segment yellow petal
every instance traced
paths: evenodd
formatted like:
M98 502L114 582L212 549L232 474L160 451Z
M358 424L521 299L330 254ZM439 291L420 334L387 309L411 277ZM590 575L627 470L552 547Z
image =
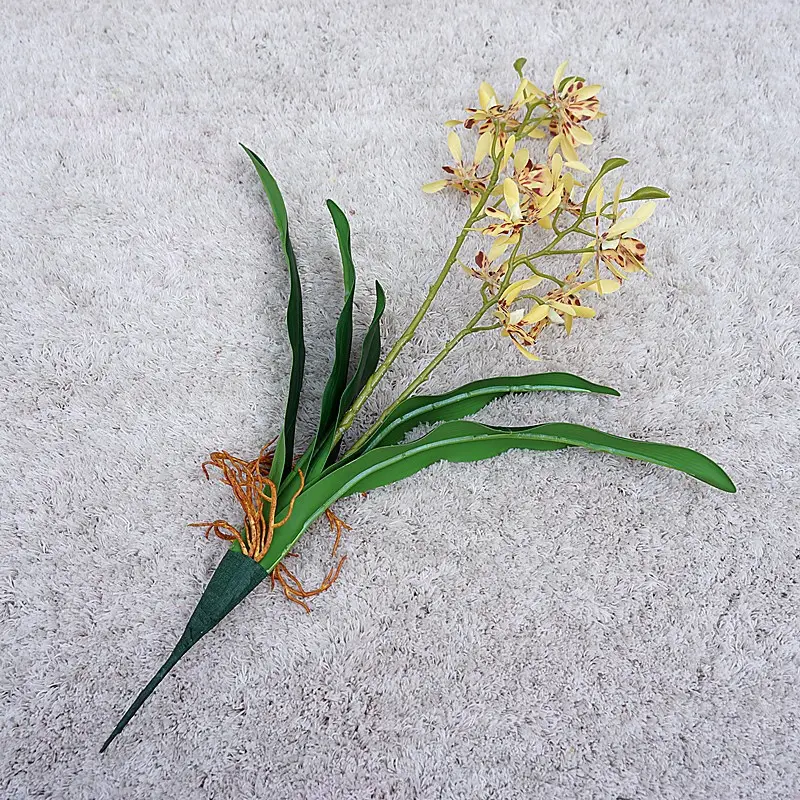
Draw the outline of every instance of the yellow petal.
M493 136L492 131L485 131L479 138L476 144L474 159L474 164L476 165L480 164L489 153L492 144Z
M603 86L599 85L588 85L583 87L572 95L578 101L586 100L596 96Z
M544 216L537 221L539 226L544 229L548 230L552 230L553 226L552 219L548 216Z
M555 153L552 158L551 168L552 180L554 184L557 182L559 177L560 177L563 166L563 159L559 153Z
M587 252L582 254L580 261L579 268L583 269L588 262L592 260L594 256L594 252Z
M449 120L444 123L445 127L455 127L461 125L463 121L459 120Z
M523 324L534 324L548 316L548 306L544 304L536 305L522 318Z
M488 261L492 262L504 253L510 244L508 236L500 236L494 241L487 254Z
M612 263L610 261L604 260L604 263L607 269L616 277L621 281L625 280L628 277L622 272Z
M636 210L632 216L632 219L637 219L637 224L641 224L649 219L655 211L656 205L655 201L649 201L644 203Z
M571 333L573 321L573 318L570 316L564 318L564 323L566 334L570 335Z
M527 92L527 86L528 82L526 78L522 78L522 79L515 93L512 98L511 103L514 104L521 103Z
M503 151L503 154L501 162L501 169L504 169L507 164L509 159L513 153L516 142L516 137L512 134L507 141Z
M580 161L567 161L564 166L570 169L581 172L586 173L590 172L589 168Z
M524 356L530 360L539 361L541 359L526 349L513 338L512 341L516 347Z
M557 208L561 200L563 190L563 186L561 183L545 200L543 204L539 207L539 212L542 217L548 215Z
M619 204L623 183L623 179L620 180L615 188L613 199L613 207L612 212L615 219L616 219L619 213Z
M599 217L601 213L603 204L604 196L604 188L602 183L598 183L598 190L595 195L594 199L595 205L596 216Z
M620 284L616 281L608 279L599 280L598 278L593 280L579 284L569 289L568 294L576 294L583 290L591 290L603 294L607 294L620 288ZM601 289L606 290L601 292Z
M568 161L579 161L579 156L578 158L577 152L571 143L566 139L568 138L562 136L560 144L562 152Z
M455 161L460 163L462 159L462 149L460 140L457 133L455 131L451 131L448 135L447 143L450 151Z
M568 61L564 61L559 65L557 69L554 77L553 82L554 89L558 90L558 87L563 77Z
M584 145L591 145L593 142L593 137L591 133L578 125L571 130L572 135L577 142Z
M512 178L505 178L503 185L503 190L504 198L512 217L514 216L515 212L520 213L519 198L519 191L516 184Z
M548 156L552 156L553 154L558 148L564 138L562 134L556 134L551 141L548 146L547 153Z
M519 324L523 318L525 313L523 309L516 309L511 312L508 316L508 321L510 325L515 326Z
M630 231L637 227L640 223L634 215L628 218L622 219L613 224L606 233L606 239L612 239Z
M498 105L498 103L495 91L491 85L486 82L482 82L479 87L478 92L479 102L482 109L487 110L493 106Z
M596 183L592 188L589 193L587 199L587 208L599 194L602 196L603 190L602 180Z
M529 152L527 148L520 148L514 155L513 161L515 173L520 172L527 164L529 160Z
M540 89L528 79L527 86L527 91L531 96L545 97L545 92Z
M443 179L424 184L422 187L422 191L426 193L434 193L439 191L446 187L448 183L447 179Z
M565 324L563 319L553 308L548 308L548 317L551 322L558 324Z
M529 138L536 139L541 139L545 137L545 131L538 127L531 130L527 135Z
M512 221L509 215L505 212L499 209L494 208L486 208L484 212L487 216L502 220L504 222L510 222Z
M576 312L573 306L566 304L553 300L549 300L548 305L552 308L562 312L571 316L575 316Z
M572 306L575 312L575 316L579 318L594 318L596 315L596 311L592 308L584 306Z
M501 301L507 304L513 303L521 292L538 285L543 279L537 275L529 278L519 280L512 283L503 293L500 298Z
M594 291L602 295L613 293L621 288L621 285L618 281L609 279L602 279L589 282L586 286L587 289Z

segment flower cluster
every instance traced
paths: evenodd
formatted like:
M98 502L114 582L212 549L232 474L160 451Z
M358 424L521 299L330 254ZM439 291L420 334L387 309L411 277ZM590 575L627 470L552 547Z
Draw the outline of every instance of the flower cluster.
M448 145L454 164L443 167L447 177L422 186L429 194L449 187L465 194L472 210L465 228L491 240L479 249L472 265L461 263L466 272L480 281L485 311L494 313L495 325L527 358L537 358L531 350L542 331L551 324L563 325L568 334L575 319L595 317L595 311L581 301L587 291L603 295L616 291L631 274L645 271L646 244L629 234L650 217L655 208L654 199L669 197L656 187L645 187L624 198L619 180L611 197L606 200L603 178L626 163L623 159L607 160L593 177L578 152L594 140L585 124L603 117L598 97L601 87L566 73L566 61L557 68L550 93L543 92L521 73L526 60L520 58L514 65L521 81L508 104L501 102L493 87L484 81L478 89L478 106L467 108L465 120L449 120ZM577 261L562 278L541 270L540 259L565 255ZM526 229L549 231L553 239L536 249L523 248ZM460 127L478 134L472 158L465 157L462 141L453 128ZM533 156L527 140L544 140L540 156ZM646 201L631 214L629 203Z

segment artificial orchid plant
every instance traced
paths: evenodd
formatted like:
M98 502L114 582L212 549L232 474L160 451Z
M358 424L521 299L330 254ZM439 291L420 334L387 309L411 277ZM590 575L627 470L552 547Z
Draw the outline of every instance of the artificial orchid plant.
M268 576L293 601L308 610L307 599L329 588L338 576L345 558L340 556L317 589L306 590L286 562L299 538L324 514L335 532L334 557L346 525L330 508L338 499L398 482L438 461L462 462L486 459L513 448L545 452L573 446L620 455L676 469L727 492L736 489L723 469L702 454L682 447L628 439L576 424L548 423L516 428L485 425L464 419L505 394L551 390L618 395L615 390L563 372L483 379L433 397L416 393L438 365L465 337L490 330L508 338L525 357L534 360L536 339L549 327L562 325L568 335L574 322L596 316L584 298L614 293L635 273L646 273L644 243L630 234L653 214L656 201L669 195L649 185L624 196L622 180L607 194L603 178L628 163L622 158L609 159L593 176L578 152L593 141L586 124L601 117L598 86L566 73L566 62L557 69L551 90L542 91L523 75L524 58L514 63L520 81L509 103L503 103L487 82L478 87L479 106L467 109L464 120L450 120L447 142L454 164L443 167L446 176L422 187L429 194L448 187L466 195L470 212L426 297L396 342L381 361L380 321L385 308L385 293L376 281L374 314L355 366L351 370L356 275L350 248L350 227L342 210L328 200L343 265L344 301L336 328L333 366L322 397L318 429L307 448L296 456L296 425L305 360L301 284L283 198L271 173L256 154L245 147L265 189L289 271L288 334L293 358L283 428L250 462L216 451L202 468L217 467L242 508L244 519L238 526L222 520L197 524L230 544L173 651L135 700L101 748L105 750L176 663ZM358 439L344 448L344 438L367 399L413 336L456 263L478 282L476 307L467 321ZM454 128L459 126L477 137L471 159ZM479 238L472 264L461 260L462 249L473 234ZM434 426L427 434L415 437L412 432L420 425ZM555 275L554 262L565 259L567 270ZM530 148L540 141L542 153L535 158Z

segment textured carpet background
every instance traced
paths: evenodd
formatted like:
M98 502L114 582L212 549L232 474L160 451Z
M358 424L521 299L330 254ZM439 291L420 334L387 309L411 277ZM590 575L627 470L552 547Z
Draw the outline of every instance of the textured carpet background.
M2 722L0 794L3 798L797 798L800 794L798 739L798 337L800 161L797 152L800 19L793 3L554 2L541 4L392 2L28 2L5 1L0 52L0 206L2 389ZM644 231L655 275L600 303L600 320L542 340L543 369L563 369L618 387L622 398L551 396L498 401L479 416L488 422L580 421L615 432L697 447L725 465L741 490L730 497L671 471L583 452L509 454L488 463L433 467L413 480L338 504L350 524L342 580L305 615L264 584L185 659L104 758L96 750L130 699L169 652L224 548L185 525L235 512L221 485L205 483L198 465L212 448L250 456L277 431L290 363L282 321L288 285L264 197L238 140L260 152L284 188L305 284L310 358L301 436L308 438L328 365L340 287L335 241L323 200L332 196L351 216L360 282L357 315L361 332L371 313L375 277L388 289L385 339L392 340L425 293L465 214L454 196L420 194L447 156L441 124L471 102L484 77L508 97L517 56L527 55L531 78L545 85L561 59L606 88L590 164L624 154L628 185L657 184L673 193ZM367 423L467 313L475 286L454 274L441 301L362 417ZM434 392L483 376L529 369L505 341L477 338L429 382ZM301 542L301 573L313 582L327 570L330 535L321 524Z

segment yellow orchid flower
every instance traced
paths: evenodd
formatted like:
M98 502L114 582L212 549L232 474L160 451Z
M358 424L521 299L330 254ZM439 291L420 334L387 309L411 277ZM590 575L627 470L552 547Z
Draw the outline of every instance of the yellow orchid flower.
M575 319L594 317L596 312L591 308L582 305L574 290L559 287L549 292L527 311L512 306L522 293L538 285L543 279L539 275L513 282L498 299L497 309L493 314L502 322L501 335L511 338L517 349L528 358L539 360L529 349L536 341L541 332L550 324L563 324L567 333L570 333Z
M489 153L494 136L489 132L481 135L478 140L472 162L468 164L464 162L462 145L459 136L455 131L451 131L447 138L447 144L454 161L454 166L445 165L441 168L452 177L429 182L422 186L422 191L428 193L434 193L450 186L469 196L473 207L477 202L479 197L486 189L486 182L487 176L478 174L481 164Z
M649 219L655 211L656 205L655 201L649 201L642 204L630 217L621 219L614 223L608 230L605 235L605 240L608 241L629 232Z
M549 128L554 138L550 145L550 155L559 147L568 161L579 161L576 150L578 145L590 145L593 141L592 134L583 127L585 122L599 118L601 114L597 95L602 87L598 85L586 85L583 81L574 78L563 81L567 62L563 62L558 68L554 77L552 94L546 96L552 111Z
M488 252L480 251L475 255L475 268L462 264L462 268L470 275L477 278L487 285L492 295L500 285L508 270L508 262L496 263L504 255L508 248L516 243L519 237L507 236L498 236L493 242Z
M534 94L529 88L530 82L523 77L509 104L505 106L501 104L493 87L488 82L482 82L478 89L478 100L479 104L477 108L470 107L466 109L467 117L462 123L466 129L476 128L480 133L491 132L497 132L500 145L505 145L507 136L511 134L520 127L521 122L518 118L519 112Z

